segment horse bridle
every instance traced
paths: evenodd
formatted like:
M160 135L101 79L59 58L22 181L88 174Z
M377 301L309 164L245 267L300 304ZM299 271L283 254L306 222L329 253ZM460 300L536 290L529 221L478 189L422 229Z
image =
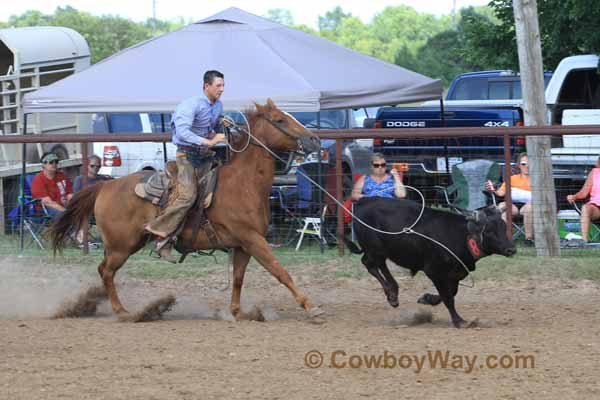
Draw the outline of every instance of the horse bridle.
M263 118L272 126L278 130L285 135L291 138L296 140L297 147L293 152L303 155L305 154L303 146L300 138L290 132L280 123L274 121L263 114L259 114L259 117ZM235 128L240 131L248 135L251 140L250 144L257 146L266 148L266 146L259 141L247 130L243 127L236 123L232 121L230 121ZM253 143L257 141L259 143Z

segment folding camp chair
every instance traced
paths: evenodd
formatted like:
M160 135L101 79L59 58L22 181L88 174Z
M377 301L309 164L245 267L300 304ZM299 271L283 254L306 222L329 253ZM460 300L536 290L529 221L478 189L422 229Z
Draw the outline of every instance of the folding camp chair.
M31 185L35 174L26 175L25 184L23 191L23 196L18 198L18 204L14 209L9 212L8 216L15 231L19 231L21 214L23 213L23 235L28 237L27 247L34 243L41 249L44 249L42 234L45 229L51 224L52 217L40 199L32 199L31 194Z
M588 234L588 243L596 242L600 241L600 220L590 220L590 226ZM576 212L578 216L581 216L581 210L584 204L580 203L574 202L573 207ZM580 228L579 224L576 225Z
M485 182L489 180L496 185L500 181L501 169L500 165L490 160L476 159L457 164L453 166L451 171L452 185L446 187L440 186L436 186L443 194L448 206L456 210L465 210L472 211L487 206L491 203L496 204L495 196L490 194L485 191Z
M326 214L327 210L327 206L324 206L321 215L317 217L303 217L303 228L296 230L300 234L295 250L298 251L302 243L303 239L306 235L313 235L317 237L325 246L328 244L325 238L324 231L322 226L325 219Z
M309 227L306 226L307 222L306 218L312 218L321 224L321 217L326 209L319 200L319 194L318 189L311 181L318 182L319 167L317 163L306 163L297 167L297 185L293 186L283 186L273 187L271 194L271 198L277 203L279 208L283 213L283 221L288 228L284 241L285 244L290 244L296 240L297 236L311 227L315 230L315 225L308 223ZM326 176L328 169L327 165L321 164L320 168L322 176ZM322 228L323 240L325 240L325 235L326 229ZM327 237L335 237L331 235Z

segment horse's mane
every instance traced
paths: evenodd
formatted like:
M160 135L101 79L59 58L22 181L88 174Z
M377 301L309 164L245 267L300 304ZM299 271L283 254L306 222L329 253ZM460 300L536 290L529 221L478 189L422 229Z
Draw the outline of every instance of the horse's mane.
M252 126L256 119L264 115L264 112L260 111L256 109L248 108L243 112L248 121L248 123Z

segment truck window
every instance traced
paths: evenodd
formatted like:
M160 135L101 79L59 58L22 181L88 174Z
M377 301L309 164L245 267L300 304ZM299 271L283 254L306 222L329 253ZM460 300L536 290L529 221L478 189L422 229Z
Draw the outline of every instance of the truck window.
M320 112L320 127L323 129L342 129L348 127L347 116L347 112L344 110L325 110ZM317 112L293 112L292 115L302 124L309 129L313 129L317 128Z
M460 80L456 85L451 100L484 100L488 99L488 78L470 78Z
M108 114L108 127L110 132L125 133L135 133L143 131L142 124L139 114L116 113Z
M454 91L450 93L448 100L497 100L520 99L522 98L521 82L518 76L506 74L502 75L490 77L476 77L468 76L458 79L454 88ZM544 83L546 87L552 75L549 71L544 73Z
M559 98L559 103L566 103L584 105L598 104L598 95L600 80L598 75L595 70L575 70L570 72L565 79L562 86Z
M511 99L511 87L513 82L503 81L498 81L496 82L489 82L489 99Z
M167 133L171 132L171 124L170 126L171 118L171 114L162 114L163 118L161 121L161 114L153 113L149 115L151 126L151 131L154 133L167 132ZM164 122L164 131L163 128L163 120Z
M109 133L109 131L107 121L106 114L102 113L92 114L92 133Z

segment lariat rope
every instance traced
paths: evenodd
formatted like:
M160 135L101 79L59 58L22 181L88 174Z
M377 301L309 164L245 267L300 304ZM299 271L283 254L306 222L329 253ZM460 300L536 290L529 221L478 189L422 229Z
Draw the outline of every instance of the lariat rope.
M418 189L411 186L405 185L404 186L415 191L421 197L421 210L416 220L408 227L403 228L401 231L393 232L384 231L374 227L365 222L356 216L352 211L347 209L336 197L331 194L324 188L304 173L296 169L296 171L307 179L350 215L355 220L364 226L376 232L390 235L411 234L415 234L431 241L435 243L444 249L454 257L461 265L465 270L471 279L471 285L460 284L470 288L474 288L474 280L464 262L452 251L448 247L437 240L414 230L413 227L417 225L423 215L425 208L425 202L423 194ZM251 133L249 124L247 120L244 116L248 129L247 130L237 124L230 118L226 116L222 117L232 126L248 135L248 140L242 151L235 150L228 140L226 142L227 146L234 152L240 152L245 150L250 143L251 139L255 141L276 159L285 163L285 161L270 149Z

